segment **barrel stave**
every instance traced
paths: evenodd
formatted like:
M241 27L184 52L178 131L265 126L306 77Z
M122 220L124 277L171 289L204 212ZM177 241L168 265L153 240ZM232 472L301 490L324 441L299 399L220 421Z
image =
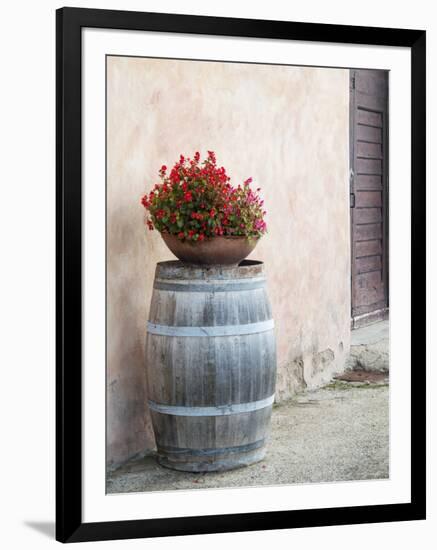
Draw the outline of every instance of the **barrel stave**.
M261 322L273 318L267 294L265 287L251 291L229 292L180 292L155 289L153 293L149 317L150 321L159 325L181 326L192 327L237 325Z
M155 433L158 444L158 449L172 449L177 450L186 449L195 451L217 449L217 454L232 454L230 449L257 443L263 445L268 434L271 414L271 406L249 413L241 413L237 415L211 416L206 417L194 416L180 416L163 414L151 411ZM178 454L175 450L172 454Z
M219 406L231 403L243 403L260 400L273 395L275 386L275 369L271 368L275 360L275 345L270 332L249 335L217 338L213 339L207 338L167 337L149 334L147 338L148 390L149 398L153 401L171 405L204 406L213 403Z

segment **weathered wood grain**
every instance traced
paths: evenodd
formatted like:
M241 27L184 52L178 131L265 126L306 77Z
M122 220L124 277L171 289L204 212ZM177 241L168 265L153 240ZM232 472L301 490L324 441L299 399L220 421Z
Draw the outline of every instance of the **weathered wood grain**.
M355 257L358 258L375 255L382 254L382 244L380 239L374 239L376 240L357 242L355 245Z
M368 321L372 322L374 312L380 309L386 310L388 306L388 128L388 71L352 69L351 76L350 111L351 115L350 136L350 162L351 172L350 189L354 199L351 203L351 253L352 257L351 282L351 314L354 319L369 313Z
M362 108L357 108L357 123L378 127L382 127L382 113L370 111Z
M380 271L382 268L382 260L381 255L375 255L373 256L369 256L361 258L356 258L355 267L357 275L358 274L366 273L376 271Z
M377 223L382 221L382 208L363 207L365 208L356 208L354 222L357 224Z
M378 191L357 191L356 196L356 208L365 207L382 207L382 192Z
M357 174L364 175L382 175L382 161L377 159L369 159L357 158L355 164L355 170Z
M382 177L379 175L363 175L357 174L354 179L355 187L355 191L364 190L372 190L376 189L378 190L382 190Z
M238 267L224 268L206 268L184 265L179 262L162 262L157 267L149 317L149 331L146 338L146 368L152 419L160 461L164 466L189 471L207 471L231 469L259 460L265 455L265 446L268 436L276 373L276 351L271 309L266 290L266 283L263 263L246 261Z
M381 98L386 101L387 99L388 88L387 83L387 75L386 71L370 70L363 69L355 72L355 86L357 91L369 96L372 98ZM368 101L362 103L369 109Z
M382 159L382 144L374 143L367 142L357 141L356 146L356 158L365 158Z
M381 223L371 223L373 224L355 225L353 229L353 238L355 243L358 243L360 241L365 241L377 239L381 239Z
M370 126L363 125L357 124L356 132L357 134L357 140L364 141L378 144L382 143L382 129Z

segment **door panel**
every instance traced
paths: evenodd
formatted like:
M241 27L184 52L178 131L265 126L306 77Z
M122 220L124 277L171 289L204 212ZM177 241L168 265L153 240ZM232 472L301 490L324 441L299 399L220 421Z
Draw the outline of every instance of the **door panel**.
M355 247L356 255L357 259L367 256L378 255L382 255L382 245L381 240L377 239L375 240L371 240L359 242L356 243L356 249Z
M351 70L350 111L351 115L350 154L351 178L350 182L351 202L352 308L353 326L361 326L368 321L374 321L380 313L381 318L385 318L388 311L388 145L388 75L387 71L361 70Z
M353 231L352 236L355 244L358 242L371 240L376 239L381 241L382 225L381 223L377 223L373 224L357 224L353 227ZM354 257L356 258L356 253Z
M358 124L356 129L357 135L358 140L373 143L382 143L382 129L371 126L367 126Z
M381 113L369 111L362 108L357 111L357 123L360 124L382 128L382 115Z
M356 191L355 196L356 194L356 201L355 208L359 209L362 208L368 208L377 207L381 208L382 204L382 191Z
M382 222L382 215L381 208L356 208L355 215L355 223L361 224L376 223Z
M373 143L361 141L357 141L357 157L364 159L382 159L382 144L378 143Z
M382 175L369 175L355 174L354 181L354 187L356 191L361 190L367 190L382 189Z
M356 274L364 274L376 271L380 271L382 268L382 260L381 255L375 253L375 255L356 258L355 264Z

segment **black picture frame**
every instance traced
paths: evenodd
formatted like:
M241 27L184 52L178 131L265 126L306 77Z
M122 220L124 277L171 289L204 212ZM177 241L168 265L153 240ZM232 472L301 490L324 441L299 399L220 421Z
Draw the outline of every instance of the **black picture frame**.
M56 358L57 362L56 401L56 539L62 542L71 542L213 533L413 520L425 519L426 512L425 443L426 424L425 385L425 152L425 76L426 33L422 30L365 27L153 13L71 8L61 8L56 12L56 65L57 201L56 249L57 257ZM406 47L411 49L411 86L412 222L411 227L412 251L411 395L411 503L222 515L82 523L82 396L81 391L82 313L82 263L81 110L81 29L86 28L118 29L225 36Z

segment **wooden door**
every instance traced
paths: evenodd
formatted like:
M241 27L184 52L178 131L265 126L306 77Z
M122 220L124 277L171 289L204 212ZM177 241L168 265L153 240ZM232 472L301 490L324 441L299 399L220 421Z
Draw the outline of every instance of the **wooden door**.
M388 142L388 72L373 70L350 70L350 176L351 252L352 257L351 272L351 307L352 327L361 326L388 317Z

